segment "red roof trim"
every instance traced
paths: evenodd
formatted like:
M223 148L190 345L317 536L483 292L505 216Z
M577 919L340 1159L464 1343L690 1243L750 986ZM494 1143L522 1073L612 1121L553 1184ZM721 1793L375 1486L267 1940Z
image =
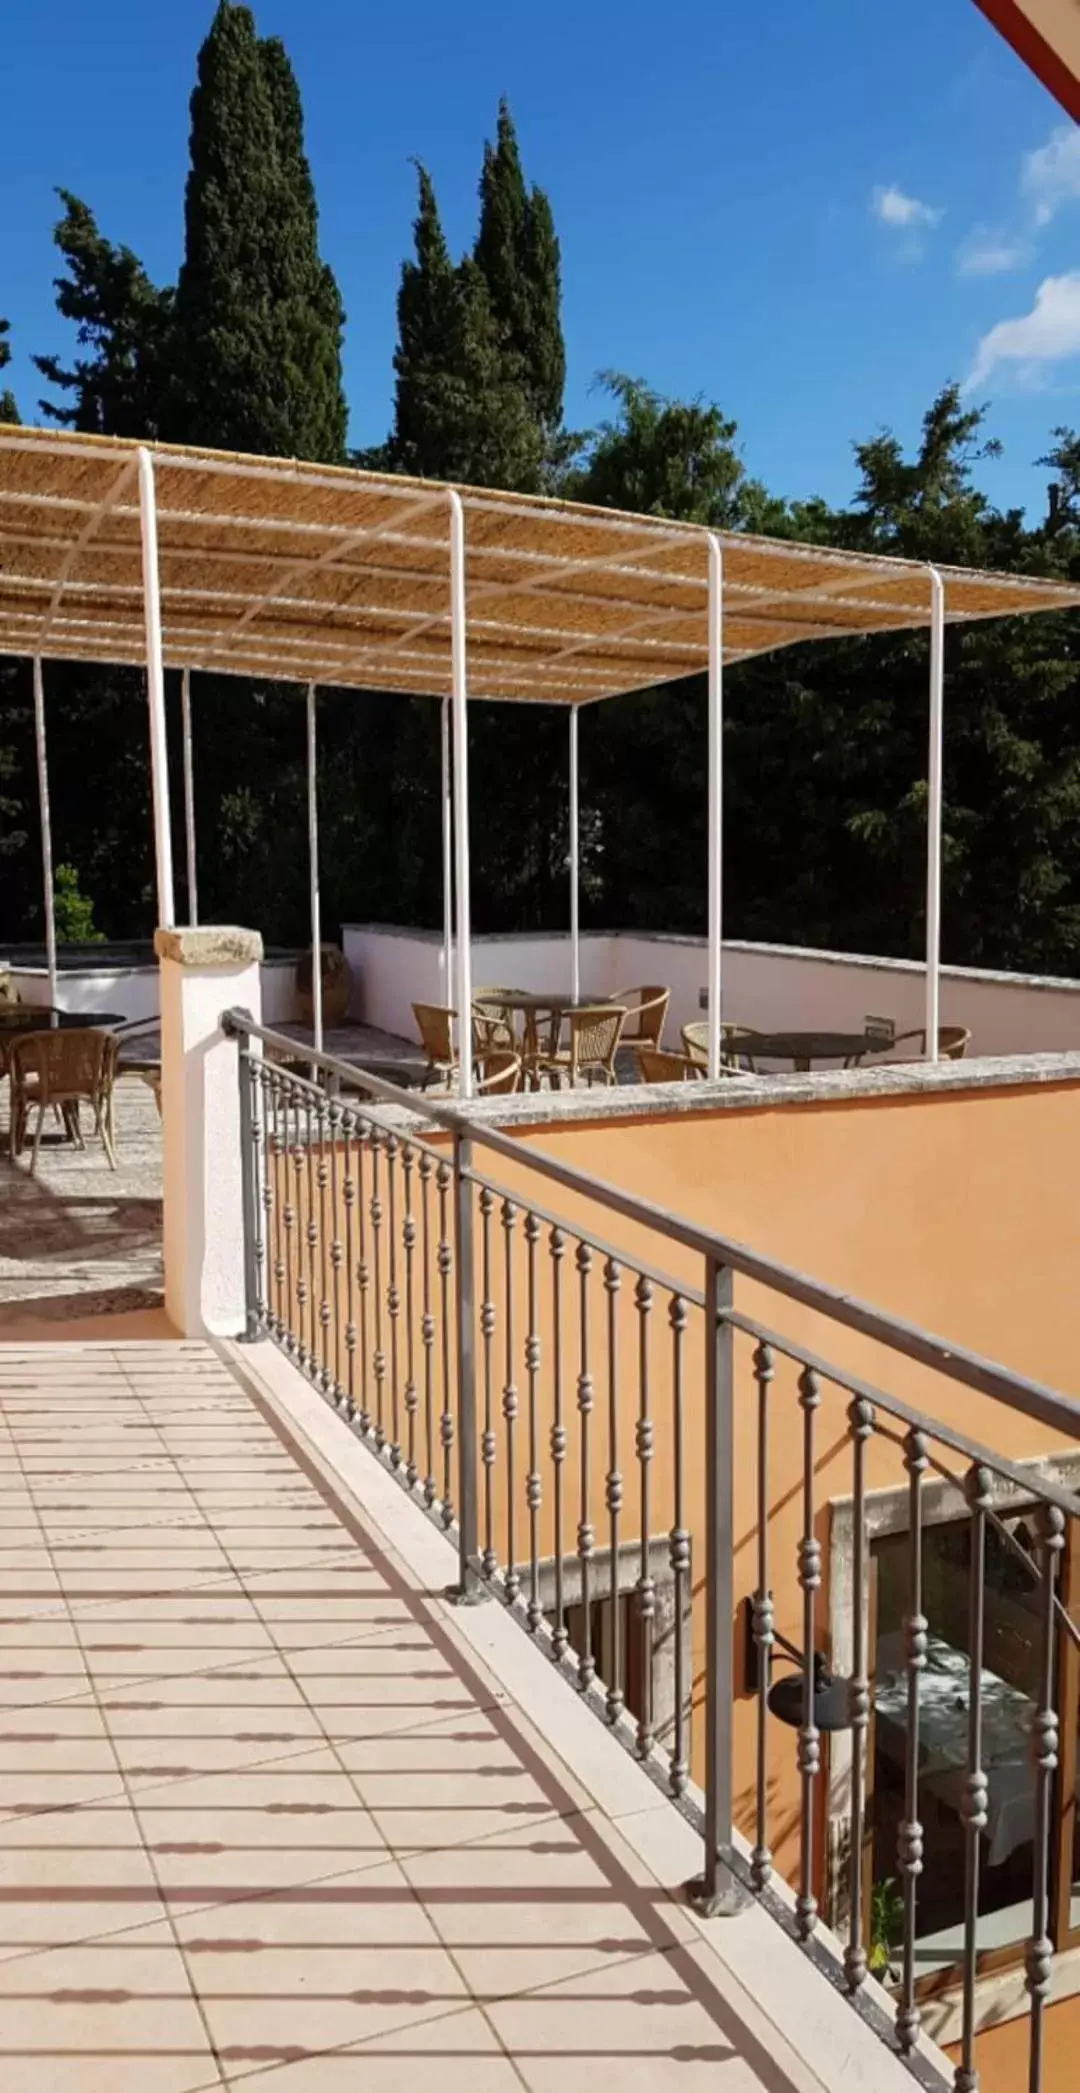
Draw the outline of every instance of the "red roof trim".
M1014 0L976 0L976 4L1075 122L1080 122L1080 82Z

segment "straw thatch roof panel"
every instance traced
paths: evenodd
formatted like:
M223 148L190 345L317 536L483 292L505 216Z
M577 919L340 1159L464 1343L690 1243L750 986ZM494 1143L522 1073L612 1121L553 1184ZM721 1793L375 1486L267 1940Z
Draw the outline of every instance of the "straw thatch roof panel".
M449 491L441 485L320 466L150 445L155 470L163 647L166 664L274 678L443 694L450 688ZM469 689L478 696L575 704L684 676L707 665L708 536L698 527L510 494L462 488L466 538ZM0 430L0 652L140 664L146 657L136 444L31 429ZM926 567L831 549L723 533L724 651L728 662L800 641L928 625L931 590ZM975 575L946 571L946 616L954 621L1077 606L1080 590L1012 575Z

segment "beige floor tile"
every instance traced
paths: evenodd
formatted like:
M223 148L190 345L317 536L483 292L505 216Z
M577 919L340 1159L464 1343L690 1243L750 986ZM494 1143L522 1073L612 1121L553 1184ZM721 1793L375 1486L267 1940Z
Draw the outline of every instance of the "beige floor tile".
M39 1946L58 1946L91 1940L162 1919L165 1914L148 1857L140 1845L125 1848L113 1846L105 1850L46 1847L0 1850L0 1956L9 1957Z
M181 1957L172 1941L170 1929L164 1923L130 1938L122 1960L114 1945L82 1944L0 1961L0 2018L5 2092L13 2084L53 2093L53 2086L109 2089L124 2082L120 2072L138 2065L146 2093L213 2084L214 2063ZM79 2080L64 2067L78 2065L84 2076ZM36 2066L36 2079L26 2068Z
M223 2071L234 2077L240 2064L272 2060L274 2050L286 2062L292 2049L314 2054L442 2016L457 2000L467 2004L467 1994L450 1958L438 1948L395 1949L384 1952L360 1947L343 1956L338 1952L307 1957L301 1949L270 1951L256 1963L275 1962L273 1991L245 1994L245 1987L254 1981L246 1966L239 1976L222 1976L222 1987L233 1985L233 1996L207 1990L200 1971L200 1994L206 2019ZM227 1971L233 1968L233 1958L224 1958Z
M202 1809L196 1813L148 1799L138 1802L139 1821L150 1848L155 1853L183 1854L192 1849L232 1860L234 1874L243 1873L248 1856L260 1852L271 1856L275 1853L339 1854L342 1866L362 1865L369 1855L389 1852L388 1845L371 1816L360 1808L327 1808L324 1814L270 1812L260 1809Z
M229 2075L229 2087L268 2093L359 2093L413 2093L429 2082L438 2086L438 2093L521 2093L521 2079L500 2048L482 2013L469 2008L381 2035L361 2045L261 2070L257 2078Z
M56 1848L92 1851L106 1856L116 1848L140 1847L143 1842L138 1822L126 1802L118 1798L100 1803L90 1803L75 1809L51 1809L25 1816L9 1817L0 1822L0 1868L7 1854Z

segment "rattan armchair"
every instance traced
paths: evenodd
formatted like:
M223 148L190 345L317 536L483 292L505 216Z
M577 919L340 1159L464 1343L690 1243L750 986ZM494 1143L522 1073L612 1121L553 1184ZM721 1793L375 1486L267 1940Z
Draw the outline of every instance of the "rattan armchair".
M700 1081L706 1077L707 1069L696 1057L665 1050L636 1041L633 1045L640 1081L646 1084L679 1081Z
M562 1078L566 1077L572 1089L581 1077L591 1085L597 1078L610 1086L618 1083L615 1060L627 1014L624 1006L605 1004L581 1007L567 1012L568 1044L567 1049L553 1049L538 1054L536 1065L537 1077L547 1076L553 1087L560 1087Z
M414 1002L412 1006L427 1063L421 1087L426 1090L434 1078L449 1084L458 1073L458 1062L453 1043L453 1026L455 1012L449 1008Z
M513 1012L505 1007L498 1007L494 999L514 992L500 987L486 987L473 990L473 1025L474 1049L478 1054L493 1050L518 1051L518 1043Z
M519 1054L502 1049L487 1052L477 1063L475 1093L484 1095L516 1092L521 1086L522 1061Z
M742 1067L753 1073L752 1042L761 1034L751 1028L733 1021L721 1021L721 1062L725 1069ZM683 1025L681 1034L685 1053L707 1072L708 1065L708 1022L699 1020Z
M70 1136L83 1147L78 1110L85 1102L93 1112L95 1130L102 1142L110 1168L116 1170L113 1117L113 1095L117 1063L117 1043L113 1034L93 1027L22 1034L8 1049L11 1080L10 1151L13 1161L26 1143L30 1111L36 1109L38 1115L31 1148L30 1175L35 1173L44 1120L49 1109L58 1108Z
M959 1059L964 1057L972 1036L970 1028L954 1025L938 1027L938 1058L943 1059ZM918 1058L925 1056L926 1044L926 1032L924 1027L898 1035L891 1044L896 1048L907 1042L918 1042ZM895 1058L902 1060L908 1057L901 1055Z
M670 987L650 985L617 990L611 999L613 1004L624 1006L628 1013L622 1036L622 1045L644 1043L659 1047L670 1000Z

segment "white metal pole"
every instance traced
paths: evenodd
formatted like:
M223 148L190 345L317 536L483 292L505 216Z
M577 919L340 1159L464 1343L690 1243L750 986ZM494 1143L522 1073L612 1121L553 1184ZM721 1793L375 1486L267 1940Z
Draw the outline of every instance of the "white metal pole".
M451 700L444 697L440 709L441 739L441 789L444 999L449 1007L454 997L453 974L453 812L451 790L450 740L451 732Z
M708 1071L711 1078L719 1078L721 1058L723 802L723 558L720 540L710 533L708 541L708 1041Z
M312 952L312 986L313 1040L316 1051L322 1053L323 1047L322 973L321 968L321 911L319 879L317 781L316 686L310 683L307 688L307 768L310 913Z
M925 1057L930 1061L938 1060L940 996L940 923L941 899L942 810L945 590L942 575L930 568L931 607L927 842L925 1018Z
M571 704L569 726L569 855L570 879L571 992L573 1001L578 1003L581 993L580 962L579 857L579 763L578 708Z
M50 1005L58 1008L58 991L52 846L42 662L39 656L33 660L33 688L41 837L45 939Z
M472 1097L471 958L467 719L465 533L462 501L456 490L450 488L450 554L453 777L457 952L456 997L461 1097Z
M186 848L186 875L189 925L196 928L198 924L198 912L192 734L190 679L190 669L185 666L182 671L181 680L183 783Z
M160 927L175 928L175 915L168 774L156 508L153 459L148 451L140 448L138 456L144 608L158 911Z

